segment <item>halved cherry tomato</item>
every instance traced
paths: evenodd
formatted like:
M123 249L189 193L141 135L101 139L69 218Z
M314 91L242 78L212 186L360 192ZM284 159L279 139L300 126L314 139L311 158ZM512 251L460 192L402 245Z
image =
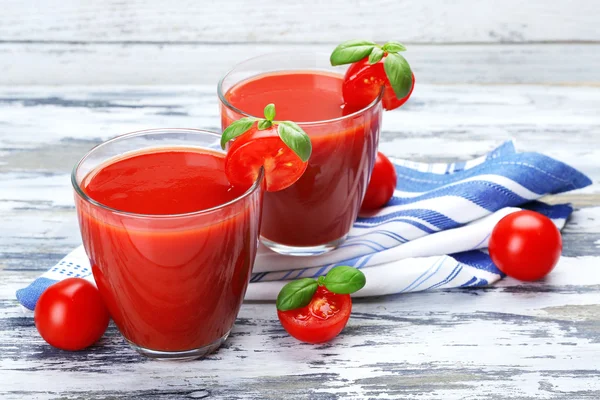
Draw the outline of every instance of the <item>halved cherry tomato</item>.
M327 290L324 286L320 286L315 293L310 303L305 307L287 311L278 311L278 316L281 323L285 330L293 337L301 341L309 343L320 343L329 341L338 335L345 327L349 319L352 307L352 303L350 295L335 294Z
M44 340L52 346L65 350L74 351L81 350L92 345L102 337L109 323L109 314L96 287L92 283L80 278L69 278L54 284L45 290L37 301L34 312L34 317L36 328Z
M494 228L490 237L489 248L490 257L496 266L508 276L524 281L532 281L539 280L550 272L559 260L562 249L562 239L559 231L550 219L539 213L527 210L523 210L507 215L498 222Z
M397 177L394 165L391 162L385 155L378 151L375 163L367 189L366 193L361 206L361 211L365 211L377 209L383 207L392 197L396 187Z
M227 152L225 164L225 172L230 182L234 185L242 185L249 186L257 179L261 166L265 168L266 191L278 191L289 187L299 179L307 168L308 162L304 162L279 137L276 126L263 130L252 128L234 140Z
M361 109L367 106L376 99L380 92L382 85L385 89L382 100L384 109L391 110L399 107L405 103L410 97L414 88L415 82L414 74L412 74L412 85L410 91L404 98L398 99L395 94L386 75L383 63L386 57L374 64L369 64L368 57L352 64L346 72L342 88L345 107L352 111Z

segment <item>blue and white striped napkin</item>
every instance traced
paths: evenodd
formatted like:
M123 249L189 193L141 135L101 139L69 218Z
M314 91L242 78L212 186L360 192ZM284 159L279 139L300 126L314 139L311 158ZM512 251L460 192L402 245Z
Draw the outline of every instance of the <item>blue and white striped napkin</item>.
M538 153L517 153L513 143L509 141L490 153L470 161L447 164L426 164L394 159L398 178L397 188L392 199L385 207L370 215L363 215L358 218L345 243L337 249L324 255L308 257L285 257L260 247L247 295L246 300L274 300L286 280L324 275L336 265L350 265L362 269L367 278L367 284L356 296L370 296L450 288L486 286L504 277L493 264L485 250L493 227L503 216L524 208L535 210L549 216L559 228L563 227L572 211L569 205L548 205L535 201L544 195L565 192L591 185L590 179L568 165ZM33 309L38 297L49 285L67 277L78 276L93 280L85 252L80 246L27 287L17 292L17 298L26 308Z

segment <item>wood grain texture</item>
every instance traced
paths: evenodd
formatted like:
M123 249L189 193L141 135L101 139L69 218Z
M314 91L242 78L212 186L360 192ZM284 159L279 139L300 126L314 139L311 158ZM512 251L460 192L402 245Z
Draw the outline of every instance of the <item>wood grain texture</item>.
M97 1L87 0L37 0L25 2L17 0L5 0L0 18L0 41L166 42L307 43L334 43L351 38L362 38L382 41L393 39L416 43L484 43L568 41L600 41L600 32L597 28L600 10L595 0L548 1L492 0L477 1L471 0L440 1L436 0L411 1L407 0L313 0L300 2L291 0L229 0L220 2L185 0L169 2L167 7L162 0Z
M129 349L113 326L99 344L87 351L70 354L50 348L37 336L30 313L24 314L12 299L14 290L27 282L31 275L13 272L5 273L0 299L0 373L3 380L0 390L2 398L57 398L95 398L125 396L129 398L190 398L231 399L295 398L318 399L351 398L383 398L506 399L510 398L591 399L600 394L600 372L596 357L600 348L600 275L597 269L598 257L564 258L549 282L525 285L509 280L487 289L425 293L355 301L352 319L342 335L329 344L314 346L300 344L286 334L278 323L272 304L244 303L231 337L223 348L205 360L191 363L160 363L144 359Z
M153 43L14 43L0 42L0 85L92 85L205 84L216 85L219 79L237 63L260 54L275 53L290 50L290 46L282 44L255 44ZM600 85L600 44L548 44L540 45L518 44L500 44L496 45L410 45L405 55L410 62L419 84L521 84ZM329 55L334 44L302 44L293 46L294 51L322 52Z
M564 257L546 281L526 285L507 278L491 288L420 293L357 300L347 329L334 342L319 346L302 345L287 335L278 323L273 304L244 303L232 335L224 347L206 360L187 363L163 363L146 360L130 350L112 325L99 345L79 353L66 353L51 348L37 335L31 314L23 311L13 294L80 242L68 175L74 162L92 146L119 133L153 127L196 127L217 130L219 120L214 85L192 86L0 87L0 326L0 399L100 399L125 397L133 399L335 399L339 398L466 399L596 399L600 397L600 202L600 168L598 164L600 144L600 91L589 87L434 85L417 85L412 100L400 110L385 114L381 147L389 155L427 161L467 159L485 152L512 136L521 150L540 150L585 171L594 181L593 187L556 197L552 201L573 201L577 208L564 232Z

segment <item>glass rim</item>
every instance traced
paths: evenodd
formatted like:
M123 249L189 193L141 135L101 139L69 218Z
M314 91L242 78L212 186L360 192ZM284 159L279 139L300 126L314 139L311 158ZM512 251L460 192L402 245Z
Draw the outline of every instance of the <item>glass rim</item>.
M317 52L291 52L276 52L266 53L246 59L236 64L223 75L219 80L217 87L217 94L221 103L231 110L246 117L257 118L264 118L264 116L258 116L250 114L232 105L225 97L225 93L223 93L223 84L225 79L245 63L263 58L281 56L281 53L299 55L324 55L327 53ZM294 120L298 125L303 126L325 124L338 122L355 117L368 111L382 101L385 90L385 86L382 86L378 95L373 101L366 106L350 114L335 118L323 120L298 122ZM238 81L233 86L237 84L244 81ZM283 69L279 71L286 71Z
M255 181L246 191L235 198L229 201L210 208L185 213L171 214L147 214L124 211L110 207L92 198L85 193L77 181L77 173L80 167L94 152L107 145L119 141L148 134L153 134L174 132L198 134L205 134L214 137L218 141L222 135L207 130L188 128L158 128L156 129L149 129L130 132L119 135L105 141L91 148L85 154L73 167L71 173L71 183L77 195L86 202L94 206L118 215L135 218L152 219L168 219L193 217L207 214L224 209L248 197L260 187L264 177L264 167L260 168L258 177ZM217 150L215 151L224 154L224 152Z

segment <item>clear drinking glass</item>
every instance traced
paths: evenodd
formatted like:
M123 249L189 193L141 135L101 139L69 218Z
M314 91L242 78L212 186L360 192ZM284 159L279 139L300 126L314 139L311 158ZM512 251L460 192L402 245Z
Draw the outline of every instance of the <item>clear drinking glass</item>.
M279 253L290 255L314 255L329 251L343 243L357 216L370 177L377 151L382 113L382 91L372 103L362 109L334 119L305 122L296 121L312 139L313 151L306 171L299 181L284 191L265 194L261 233L261 240L266 246ZM265 55L248 60L236 66L221 79L218 86L218 93L221 104L221 120L223 130L234 121L247 116L262 118L262 115L250 115L248 111L237 107L228 94L233 87L258 77L295 71L302 72L313 72L342 75L345 71L330 66L328 54L291 52ZM321 100L315 92L314 103Z
M217 349L226 339L234 323L244 297L257 250L263 194L262 172L255 183L240 196L226 203L204 210L174 215L148 215L119 211L102 204L89 197L85 191L85 180L103 166L132 152L137 153L166 148L204 150L214 153L220 135L206 131L186 129L156 129L125 134L101 144L87 153L75 167L72 174L72 182L75 192L75 200L84 247L90 260L95 281L117 327L134 349L147 356L162 359L191 359L201 357ZM197 193L201 196L211 193Z

